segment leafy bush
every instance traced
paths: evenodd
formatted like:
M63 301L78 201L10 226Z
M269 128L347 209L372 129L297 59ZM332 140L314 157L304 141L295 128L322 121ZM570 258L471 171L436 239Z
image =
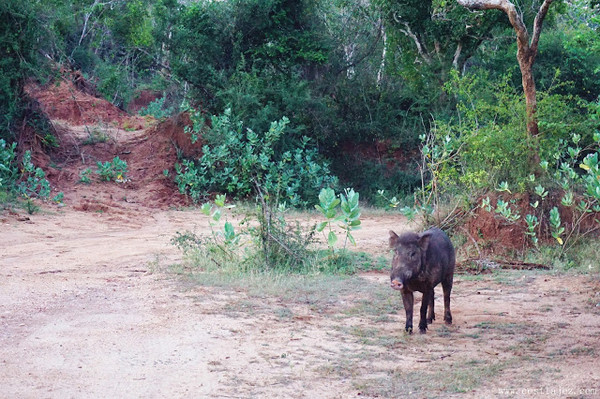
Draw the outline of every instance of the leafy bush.
M226 195L217 195L213 205L210 203L205 203L201 208L201 212L212 219L209 223L211 230L211 244L218 249L221 254L225 254L229 259L238 259L239 254L237 252L239 249L241 234L236 234L233 224L227 220L225 221L221 230L216 230L216 228L222 220L223 211L234 208L235 206L226 204Z
M48 198L50 194L50 185L48 181L45 177L45 172L40 168L35 166L31 160L31 155L30 151L26 151L23 156L21 179L17 187L20 194L27 199L32 198L39 198L44 200Z
M582 238L600 229L600 221L597 216L600 212L600 132L596 132L593 144L582 147L580 136L574 135L570 142L562 141L561 150L554 155L555 165L543 159L541 166L544 172L539 178L532 174L528 179L531 186L536 185L529 194L530 202L519 208L511 206L515 201L507 183L503 181L496 190L507 193L508 199L498 198L495 205L490 201L489 197L483 199L481 207L489 212L493 212L511 224L524 223L524 232L537 251L543 251L542 244L558 244L558 250L552 251L563 260L579 255L572 253L573 249L580 247Z
M231 112L228 108L222 116L212 117L210 130L204 137L209 143L203 147L203 156L196 161L185 160L175 166L177 174L175 179L181 192L188 194L196 201L212 192L221 192L231 194L236 198L242 198L252 194L256 195L260 192L273 203L287 203L293 206L305 206L311 202L321 188L336 185L337 179L330 172L327 164L319 160L318 151L308 146L310 140L305 138L292 150L281 152L277 151L289 121L284 117L280 121L272 123L268 131L260 135L249 129L245 133L241 122L235 123L230 119ZM195 123L197 133L201 125ZM195 114L192 119L198 119L199 115Z
M142 116L149 115L157 119L164 119L170 117L174 112L174 107L165 107L164 103L166 98L162 97L151 102L148 106L143 108L139 110L138 114Z
M548 161L542 161L542 167L547 173L547 179L551 185L559 185L563 192L561 204L564 209L570 209L572 213L572 222L568 225L561 222L561 217L557 207L553 207L548 216L552 237L567 251L572 247L586 234L600 227L600 219L594 218L593 228L583 228L584 219L593 213L600 214L600 132L595 132L594 137L594 144L581 147L581 136L573 135L571 142L562 141L562 152L556 154L557 165L551 169ZM540 197L543 202L544 189L538 184L537 192L543 192Z
M8 145L4 139L0 139L0 188L4 191L11 190L17 179L19 171L16 162L16 142Z
M258 228L250 228L250 234L254 239L258 249L256 258L261 267L270 270L281 270L295 272L309 271L318 257L309 247L313 242L315 230L314 226L304 227L299 222L291 223L286 219L287 209L284 204L277 204L259 193L259 201L255 213L246 216L258 221Z
M354 238L350 232L357 229L361 226L359 203L359 194L352 189L345 189L344 194L340 194L338 198L335 194L334 190L330 188L323 188L319 195L319 203L314 207L327 219L316 226L317 232L323 232L326 228L328 229L327 242L332 255L335 251L335 245L338 240L338 237L333 226L334 223L339 223L339 227L344 233L344 239L343 250L345 250L348 241L354 245L356 245Z
M248 228L247 232L255 243L255 250L246 255L245 261L253 257L260 268L294 270L305 269L312 256L308 248L314 234L314 227L308 230L297 224L289 224L284 217L288 206L306 206L312 202L321 188L336 185L336 178L330 175L327 165L319 162L317 150L308 147L309 140L304 137L296 147L282 152L282 139L289 121L285 118L272 124L268 131L261 135L248 128L244 133L242 122L232 123L231 111L227 110L224 115L212 118L210 128L202 137L209 143L203 147L203 156L196 161L184 160L181 165L176 165L176 181L181 192L188 193L196 202L211 192L224 192L240 199L252 195L258 200L255 211L246 215L246 219L256 220L259 225ZM192 115L194 126L191 132L193 138L198 136L204 125L198 113ZM231 224L225 224L223 237L238 238ZM205 204L202 208L205 214L215 217L221 215L218 207L213 213L212 206Z
M35 166L31 159L31 153L29 150L24 153L21 165L20 171L17 163L16 148L16 143L9 145L2 139L0 139L0 201L2 203L15 201L17 195L25 199L25 209L31 214L37 211L40 208L35 204L34 199L40 199L44 201L49 199L51 190L49 181L46 178L45 172L40 168ZM56 203L62 203L64 194L60 192L51 200Z
M133 90L129 81L127 71L118 65L114 65L109 62L99 62L95 71L99 80L97 87L98 92L108 101L120 107L125 107L133 95Z
M111 161L102 162L98 161L97 164L97 170L96 172L100 177L102 181L114 181L119 183L127 181L127 161L122 160L117 156ZM83 183L89 183L86 178L88 173L85 170L81 179Z
M286 209L282 206L273 208L271 203L260 202L256 208L247 210L245 216L236 228L228 219L228 214L236 206L227 204L224 195L217 195L214 202L203 203L200 211L208 217L211 231L209 235L199 236L191 232L179 233L171 241L196 263L201 263L212 270L216 264L218 270L231 269L238 271L254 270L259 271L276 270L290 272L304 272L309 270L318 255L308 247L313 242L314 226L306 229L298 224L289 224L285 217ZM209 265L206 265L205 259L210 259ZM259 223L247 223L254 220Z
M423 148L425 158L440 161L436 166L437 182L446 189L477 191L492 189L502 180L514 184L523 181L531 173L530 156L535 145L527 135L524 100L522 95L512 88L509 83L510 75L506 75L500 83L492 84L483 76L468 76L461 78L454 72L454 79L445 87L448 92L457 98L458 121L437 121L430 134ZM441 150L440 154L435 154L437 148ZM450 159L443 159L447 155Z
M211 233L202 237L191 232L179 233L171 240L193 263L199 265L204 270L224 272L267 271L302 273L324 272L329 273L353 273L366 266L364 254L355 254L345 249L347 241L354 243L351 232L360 226L359 194L348 188L338 199L333 190L324 189L321 193L318 208L322 210L327 220L317 226L306 226L297 221L292 223L287 218L288 209L282 204L277 205L259 192L257 206L246 211L244 216L237 226L228 220L228 214L236 206L227 204L225 195L217 195L214 202L203 203L200 211L209 218ZM313 245L315 232L324 230L329 225L328 244L331 248L327 251L316 249ZM339 223L345 237L344 248L340 251L334 248L337 234L333 225Z
M456 192L475 192L495 189L502 181L521 191L525 190L530 175L538 170L539 166L532 163L532 154L538 151L541 158L553 157L560 149L561 143L573 134L579 134L587 144L591 142L590 130L594 125L578 111L586 111L585 107L578 110L572 108L569 97L543 92L539 93L538 113L541 141L527 135L524 97L510 86L510 73L499 84L491 84L484 75L469 75L461 78L455 72L453 80L446 85L446 90L457 99L458 120L438 120L427 136L422 136L423 144L422 150L423 160L431 179L441 191Z
M87 168L80 172L80 178L79 183L87 184L91 184L92 180L91 181L90 175L92 174L92 170L91 168Z

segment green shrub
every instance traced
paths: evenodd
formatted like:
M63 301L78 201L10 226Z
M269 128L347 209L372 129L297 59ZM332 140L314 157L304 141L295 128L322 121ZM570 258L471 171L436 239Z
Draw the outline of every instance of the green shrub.
M92 180L91 181L90 175L92 174L92 170L91 168L87 168L80 172L80 178L79 183L87 184L91 184Z
M48 181L45 177L45 172L40 168L35 166L31 160L31 154L29 150L23 154L21 179L18 184L17 189L20 194L27 199L34 198L39 198L44 200L48 198L50 194L50 185Z
M501 183L497 191L509 193L506 200L499 197L494 205L488 197L483 200L481 207L487 211L494 212L500 217L512 224L524 223L524 233L543 258L548 249L543 247L550 244L555 247L552 251L560 258L561 262L569 264L575 258L580 257L576 252L582 245L583 238L592 234L600 228L600 220L596 217L600 211L600 132L595 132L593 144L582 146L581 136L574 134L571 141L562 141L562 150L553 156L554 164L545 159L540 163L544 173L539 178L532 174L528 179L530 190L529 196L530 202L519 210L511 205L516 202L506 182Z
M4 139L0 139L0 189L7 190L12 189L18 177L19 172L18 167L16 164L16 142L8 145Z
M40 168L35 166L31 159L31 153L29 150L24 152L20 170L16 158L16 142L9 145L2 139L0 139L0 202L4 206L9 203L17 202L17 196L25 199L24 206L28 213L32 214L39 210L39 206L35 204L34 199L40 199L44 201L49 199L51 190L49 181L46 178L45 172ZM52 198L52 202L59 203L63 201L64 194L60 192Z
M2 0L0 4L0 138L10 141L15 138L14 133L17 122L21 120L26 104L26 97L23 93L23 84L27 78L36 74L41 77L49 68L43 68L46 61L42 55L43 51L39 51L46 42L48 36L38 14L38 5L33 2L25 2L17 0Z
M228 215L235 206L227 204L224 195L217 195L214 201L202 205L201 212L209 218L210 234L200 236L190 232L179 233L170 241L183 251L186 258L203 270L230 273L253 271L258 272L311 273L350 274L362 269L368 269L373 261L364 254L354 253L346 249L346 242L355 243L351 232L360 226L359 194L348 188L338 199L334 191L326 189L321 192L319 208L323 211L326 219L319 227L306 225L297 221L290 222L286 216L289 210L282 204L277 204L271 199L265 197L259 190L257 205L245 212L245 216L237 226L228 220ZM314 236L318 229L321 231L328 227L330 249L326 251L314 247L315 241ZM333 247L337 238L336 227L339 222L344 236L344 247L339 250Z
M97 90L106 100L120 107L125 107L133 95L133 91L128 80L127 70L118 65L114 65L108 62L99 62L95 71L98 77L98 81Z
M121 183L127 181L127 161L122 160L117 156L111 161L102 162L98 161L97 164L97 170L96 172L100 177L102 181L113 181ZM84 171L84 175L82 175L81 182L88 183L86 177L88 177L86 171Z
M170 117L174 112L174 107L165 107L164 103L166 98L162 97L151 102L148 106L143 108L139 110L138 114L142 116L149 115L157 119L164 119Z
M231 111L227 110L222 116L212 118L211 128L204 137L208 144L203 147L203 156L196 161L185 160L175 166L177 174L175 180L181 192L188 194L196 201L212 192L220 192L230 194L237 198L261 194L275 204L286 203L292 206L305 206L313 200L321 188L336 185L337 179L330 174L328 164L321 162L317 150L309 147L309 139L303 138L299 144L291 150L283 152L277 151L289 121L284 117L280 121L272 123L269 130L260 135L249 129L244 132L242 122L235 123L230 119ZM195 123L197 134L201 125ZM197 119L201 115L195 114L192 119Z
M359 194L352 189L345 189L344 194L340 194L338 199L333 189L329 188L323 188L319 195L319 203L314 207L327 219L316 226L317 232L323 232L327 227L327 241L329 248L333 255L335 251L335 244L339 240L333 224L337 224L344 234L344 239L343 250L345 250L348 241L354 245L357 245L350 231L360 228L361 223L360 219Z
M382 190L400 198L411 197L416 189L421 186L421 177L416 169L416 162L411 165L406 165L399 162L386 161L385 159L381 162L361 159L355 156L347 156L345 157L339 157L332 164L332 169L334 172L346 186L352 187L361 193L361 197L370 204L379 207L385 207L385 203L381 201L378 192Z

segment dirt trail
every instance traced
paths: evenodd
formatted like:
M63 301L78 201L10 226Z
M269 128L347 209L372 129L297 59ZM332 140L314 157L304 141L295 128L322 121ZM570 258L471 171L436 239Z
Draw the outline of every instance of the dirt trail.
M213 368L226 368L220 362L233 363L226 367L227 374L240 371L256 362L266 362L257 351L263 328L267 330L269 320L246 321L217 314L205 314L233 294L218 294L215 290L196 288L190 293L182 293L178 283L152 268L180 261L180 253L168 242L176 231L189 229L201 232L208 229L207 218L191 211L157 211L129 223L111 221L110 213L91 213L66 210L53 215L36 214L27 221L4 219L0 235L0 359L2 370L0 397L229 397L237 397L235 386L225 387ZM367 225L356 238L369 237L380 231L379 220L371 219L372 225ZM246 349L239 346L240 333L250 327L250 334L242 338L252 344ZM377 251L386 244L380 240L370 248ZM269 378L276 385L276 380L283 377L275 374ZM203 303L203 296L220 297ZM388 219L385 228L399 223ZM297 386L301 391L308 395L307 387Z
M520 274L505 282L486 278L473 281L456 278L453 300L455 324L449 328L437 322L426 336L407 337L402 331L403 316L399 297L389 290L385 273L365 274L348 293L332 287L332 298L323 303L269 296L254 297L243 290L225 290L188 284L163 271L166 266L180 261L180 255L169 242L175 231L189 229L200 232L208 227L206 218L193 211L156 211L129 223L114 223L108 213L87 213L68 209L56 214L36 214L28 221L4 219L0 235L0 346L0 397L18 398L205 398L311 398L388 397L421 392L417 397L448 397L456 390L467 397L548 397L543 390L530 395L510 394L510 389L589 389L581 395L557 395L549 397L596 397L591 390L600 388L600 372L597 367L600 331L600 285L587 277ZM384 254L386 244L380 233L403 225L400 217L366 217L363 229L357 232L358 249ZM488 382L472 385L457 372L462 368ZM423 382L434 377L453 388Z

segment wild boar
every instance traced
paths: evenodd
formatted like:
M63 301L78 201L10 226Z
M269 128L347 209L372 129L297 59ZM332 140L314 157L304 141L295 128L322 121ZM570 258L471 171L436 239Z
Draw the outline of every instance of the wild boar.
M393 253L391 273L391 287L401 292L402 298L406 313L406 321L405 330L412 334L413 326L413 311L414 301L413 292L418 291L423 293L420 315L419 329L421 333L426 333L427 327L435 319L434 306L434 287L441 282L443 287L444 303L444 321L448 324L452 324L452 317L450 309L450 296L453 283L453 277L455 265L455 250L448 236L438 228L432 228L420 234L409 232L399 235L392 231L389 232L389 243Z

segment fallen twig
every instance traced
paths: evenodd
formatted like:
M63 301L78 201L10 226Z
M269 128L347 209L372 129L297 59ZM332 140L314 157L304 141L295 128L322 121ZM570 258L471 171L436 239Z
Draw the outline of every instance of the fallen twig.
M505 269L528 270L540 269L549 270L552 268L548 265L526 262L505 260L507 261L497 261L500 265L501 268Z
M469 272L473 274L478 274L485 270L500 268L500 269L523 270L535 270L539 269L546 270L551 270L550 266L542 264L526 262L516 260L502 259L488 259L479 257L477 258L468 258L456 264L457 269L461 271ZM468 263L474 263L479 267L475 268L470 268L465 265Z

